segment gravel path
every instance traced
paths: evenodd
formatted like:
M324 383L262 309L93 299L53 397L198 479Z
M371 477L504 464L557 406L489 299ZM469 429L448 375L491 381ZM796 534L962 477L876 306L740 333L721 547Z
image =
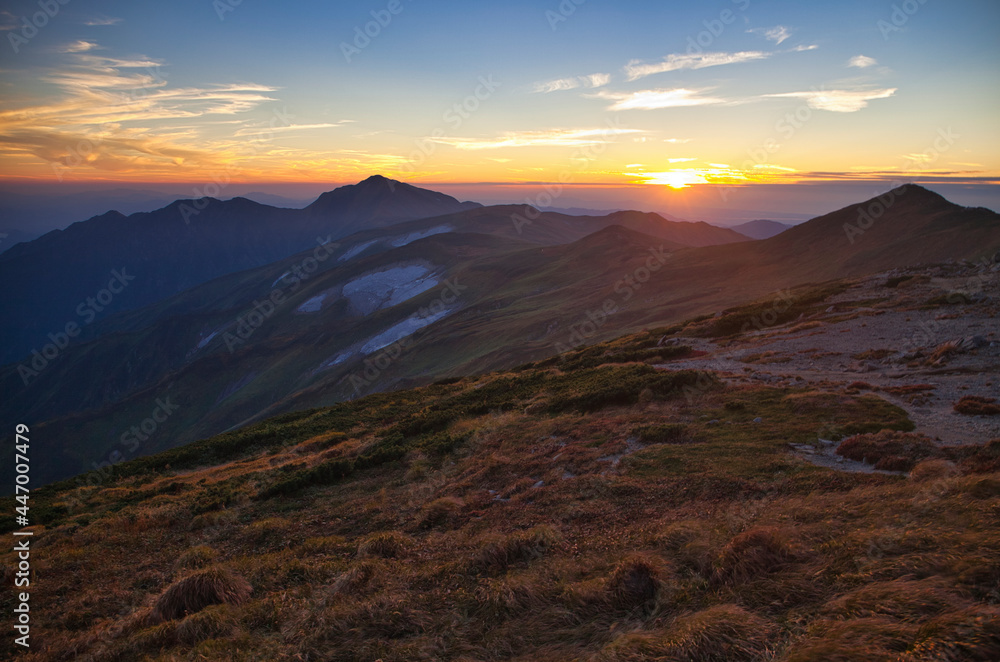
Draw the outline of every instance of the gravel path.
M1000 268L993 264L985 269L964 265L952 265L933 269L898 271L880 274L858 281L850 290L831 298L825 313L729 339L710 340L684 338L682 342L708 355L662 364L665 369L702 369L716 371L733 384L753 382L839 391L857 381L879 389L873 392L907 411L918 431L944 445L981 444L1000 437L1000 416L970 416L954 413L953 404L966 394L1000 399ZM836 468L859 471L833 454L833 447L819 443L809 461ZM890 393L886 389L929 384L934 387L912 393ZM887 279L910 275L914 277L895 288L886 287ZM949 305L927 306L937 296L963 302Z

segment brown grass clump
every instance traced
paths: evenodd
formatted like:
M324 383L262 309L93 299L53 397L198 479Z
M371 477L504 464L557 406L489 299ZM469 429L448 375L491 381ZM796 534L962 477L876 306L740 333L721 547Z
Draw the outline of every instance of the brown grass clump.
M362 558L370 558L374 557L390 559L404 557L410 553L414 546L414 542L411 537L398 531L384 531L369 535L359 545L357 555Z
M941 456L941 451L931 440L923 435L889 430L883 430L877 433L868 433L853 436L843 441L837 450L837 454L849 459L874 464L876 469L892 471L909 471L920 461Z
M910 473L909 478L915 482L928 482L956 476L961 473L957 466L953 462L943 459L931 459L920 462L914 466Z
M175 568L180 569L195 569L205 567L213 562L218 556L218 552L210 546L204 545L200 545L188 549L180 555L175 563Z
M928 662L940 660L966 660L972 662L994 662L1000 659L1000 609L993 607L972 607L947 614L920 627L916 635L916 641L906 653L900 658L901 662Z
M844 618L862 618L882 616L907 621L922 621L941 614L955 612L967 606L969 601L949 590L940 579L915 580L907 579L898 579L890 581L871 583L836 599L826 605L822 611L832 616Z
M734 536L721 552L716 561L715 581L721 583L741 583L771 573L797 557L783 535L774 527L757 527Z
M178 623L176 630L177 639L181 642L188 645L194 645L204 640L222 638L231 638L236 635L238 628L236 620L228 604L210 606L201 611L191 614Z
M960 464L963 470L968 473L995 473L1000 472L1000 439L993 439L983 446L975 447L971 449L972 452L968 454L961 460Z
M252 587L246 579L226 568L216 567L198 571L175 582L157 599L152 612L152 618L157 622L176 619L199 611L209 606L217 604L226 604L239 605L246 601L252 593Z
M356 595L364 588L377 583L384 575L384 569L383 562L373 559L367 559L353 565L341 574L330 587L333 593L349 595Z
M664 578L666 574L664 563L655 557L644 555L635 555L627 558L616 565L606 584L606 590L613 605L619 608L630 610L648 606L656 600L664 586Z
M1000 414L1000 405L996 404L996 399L979 396L964 396L952 406L955 412L966 415L987 416L991 416Z
M540 557L561 540L561 536L558 531L547 525L541 525L528 530L516 532L490 542L480 550L475 564L485 571L497 573L506 571L510 566L530 561Z
M781 658L781 662L860 662L887 662L898 659L898 654L904 652L913 640L917 629L915 625L899 622L883 617L875 617L840 621L820 619L810 625L810 634L805 639L794 643L785 657Z
M464 501L456 497L449 496L436 499L424 505L418 519L418 528L427 529L437 527L452 527L459 523L461 513L465 506Z
M617 639L603 651L598 659L604 662L761 662L772 659L774 652L770 645L776 630L773 624L735 605L720 605L677 619L666 633L641 633L625 635Z

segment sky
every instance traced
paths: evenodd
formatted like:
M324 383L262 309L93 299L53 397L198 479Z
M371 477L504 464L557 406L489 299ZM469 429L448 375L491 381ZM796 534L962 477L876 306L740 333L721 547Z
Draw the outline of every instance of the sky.
M904 181L919 181L966 204L1000 203L1000 4L994 0L845 1L834 3L733 0L709 2L608 2L604 0L469 2L405 0L276 3L262 0L178 0L153 3L116 0L19 0L0 3L0 184L50 187L165 185L224 198L244 189L308 195L379 174L485 202L530 201L543 206L664 207L688 213L737 206L794 216L848 197L867 197Z

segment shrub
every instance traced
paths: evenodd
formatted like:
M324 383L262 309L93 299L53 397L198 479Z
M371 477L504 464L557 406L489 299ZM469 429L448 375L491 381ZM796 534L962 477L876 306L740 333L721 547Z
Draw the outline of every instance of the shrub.
M362 541L358 548L358 556L362 558L400 558L409 554L414 546L414 540L409 536L398 531L386 531L371 534Z
M632 610L647 606L656 600L661 591L665 573L663 563L654 557L643 555L635 555L625 559L616 566L607 581L606 588L611 604L621 609Z
M953 406L954 411L958 413L968 415L991 416L1000 414L1000 405L996 404L996 399L979 396L964 396L956 403Z
M723 583L741 583L772 572L794 559L795 555L784 537L774 527L757 527L734 536L721 552L716 561L715 581Z
M223 567L216 567L197 571L175 582L158 598L153 608L152 617L156 622L176 619L199 611L209 606L217 604L227 604L238 605L246 601L252 593L252 588L245 578Z

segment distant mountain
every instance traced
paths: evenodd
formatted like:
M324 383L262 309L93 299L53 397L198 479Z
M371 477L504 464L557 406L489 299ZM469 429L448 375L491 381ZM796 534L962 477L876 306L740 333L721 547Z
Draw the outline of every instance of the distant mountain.
M756 220L733 226L730 229L753 239L766 239L781 233L791 227L791 225L769 220Z
M142 307L221 275L271 263L315 244L318 237L337 239L366 227L380 227L406 220L475 208L480 205L375 176L355 185L342 187L323 195L305 209L281 209L239 198L223 201L212 198L176 201L156 211L126 216L114 210L11 248L0 255L0 278L8 292L0 302L0 346L0 364L16 360L52 342L49 333L59 338L69 324L85 326L114 312Z
M1000 249L1000 216L990 210L960 207L921 187L911 186L809 221L769 239L691 248L618 225L608 225L569 244L551 241L562 232L578 231L569 217L517 207L488 207L366 231L336 242L319 268L303 280L298 271L315 249L251 270L226 275L142 309L119 314L94 324L101 336L75 343L25 388L15 365L0 370L0 424L47 421L38 428L46 438L74 440L51 448L51 464L37 478L45 481L83 471L115 448L121 436L169 396L179 408L168 424L142 447L141 455L165 449L273 414L329 404L366 393L424 383L446 376L484 372L548 357L580 344L589 344L650 325L660 325L712 312L792 286L919 264L991 256ZM525 212L536 220L518 236L510 216ZM655 222L655 217L624 214L621 220Z

